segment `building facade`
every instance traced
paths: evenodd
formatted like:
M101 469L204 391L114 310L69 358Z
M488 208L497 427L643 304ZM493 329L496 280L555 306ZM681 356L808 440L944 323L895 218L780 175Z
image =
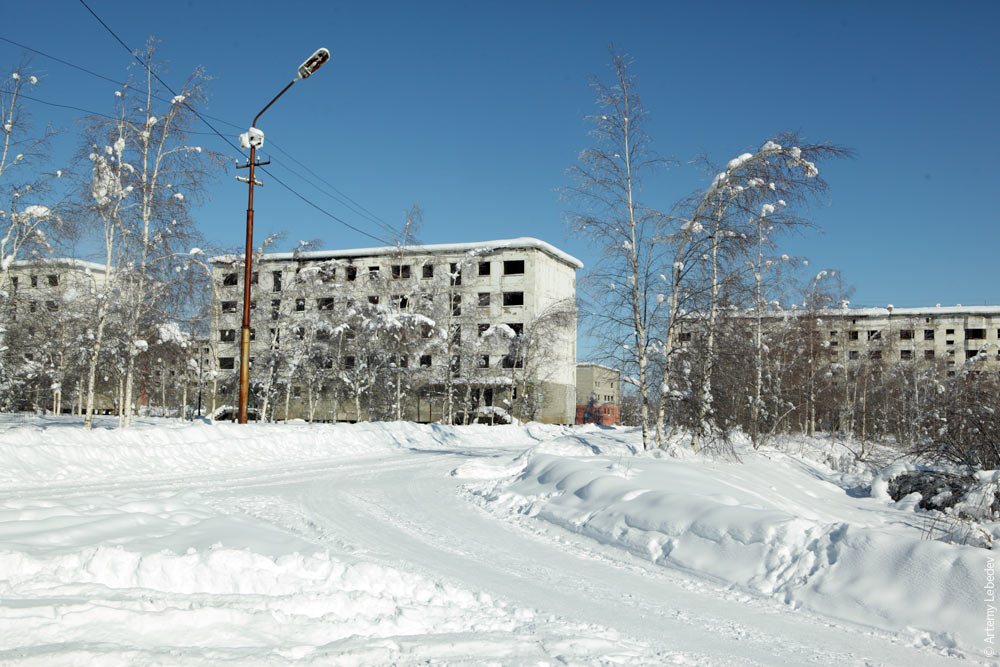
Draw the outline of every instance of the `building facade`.
M596 423L609 426L620 424L620 402L621 374L619 370L599 364L582 362L577 364L576 377L577 407L575 424Z
M391 417L426 422L448 419L461 422L529 419L552 423L572 423L575 415L575 368L576 352L575 273L583 263L547 243L530 237L486 242L264 254L255 260L251 289L251 406L279 418L309 418L326 422ZM219 388L224 403L235 405L243 295L243 258L226 256L213 259L212 345L219 373L225 377Z
M93 307L92 298L107 281L107 271L104 265L71 258L41 258L15 261L8 266L3 279L3 304L5 309L3 367L6 380L18 384L15 403L6 407L16 410L45 409L60 413L79 412L82 398L82 367L85 355L81 355L80 343ZM98 411L110 413L114 407L110 392L101 389L96 398Z
M832 362L840 363L864 360L882 360L889 363L920 361L931 362L941 366L947 375L953 375L968 362L981 363L980 370L1000 370L1000 306L942 306L911 308L889 308L828 309L819 314L820 334Z

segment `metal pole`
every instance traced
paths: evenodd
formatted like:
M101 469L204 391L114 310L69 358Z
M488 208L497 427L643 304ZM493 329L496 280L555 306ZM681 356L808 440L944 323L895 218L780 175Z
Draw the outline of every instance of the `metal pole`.
M243 311L241 333L239 401L238 423L246 425L248 418L248 405L250 342L251 281L252 273L253 233L253 194L255 182L256 153L256 144L251 144L250 150L248 183L249 189L247 214L246 219L246 246L244 280ZM257 122L263 113L283 94L294 84L297 79L293 79L260 111L254 119L251 127L256 127Z

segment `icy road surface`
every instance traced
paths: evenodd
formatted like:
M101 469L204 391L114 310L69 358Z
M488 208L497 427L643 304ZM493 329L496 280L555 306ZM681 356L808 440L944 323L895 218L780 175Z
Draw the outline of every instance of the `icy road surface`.
M918 628L895 631L822 615L705 575L653 562L611 542L593 539L528 513L501 511L483 498L490 479L524 470L525 452L547 441L588 438L558 427L448 428L407 425L309 426L144 426L128 431L97 430L90 434L55 421L14 424L0 438L0 664L325 664L348 665L429 664L905 665L978 664L984 659Z

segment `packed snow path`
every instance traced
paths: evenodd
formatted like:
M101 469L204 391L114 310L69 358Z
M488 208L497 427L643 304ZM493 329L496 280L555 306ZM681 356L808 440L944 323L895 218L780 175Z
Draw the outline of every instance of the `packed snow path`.
M88 437L40 429L37 442L21 430L18 443L0 453L8 462L0 509L0 660L29 664L122 663L205 664L282 664L292 659L319 664L615 664L778 665L956 664L941 647L918 633L894 633L835 620L654 563L535 518L493 511L470 487L476 471L515 469L515 458L538 441L566 434L558 429L447 429L407 426L309 427L205 427L186 429L159 428ZM49 459L49 471L33 469Z

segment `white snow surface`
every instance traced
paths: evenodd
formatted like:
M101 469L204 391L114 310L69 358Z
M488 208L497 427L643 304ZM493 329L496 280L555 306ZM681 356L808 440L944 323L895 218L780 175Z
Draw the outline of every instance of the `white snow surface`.
M906 502L847 491L878 479L866 472L840 473L820 461L834 461L816 440L759 452L740 447L741 462L725 462L675 448L676 456L641 452L641 437L634 429L538 425L451 427L402 423L249 425L193 423L146 419L130 430L114 429L110 417L88 432L74 419L6 415L0 422L0 664L37 665L114 664L524 665L661 664L705 665L900 664L988 664L983 596L990 551L921 539L921 516Z

